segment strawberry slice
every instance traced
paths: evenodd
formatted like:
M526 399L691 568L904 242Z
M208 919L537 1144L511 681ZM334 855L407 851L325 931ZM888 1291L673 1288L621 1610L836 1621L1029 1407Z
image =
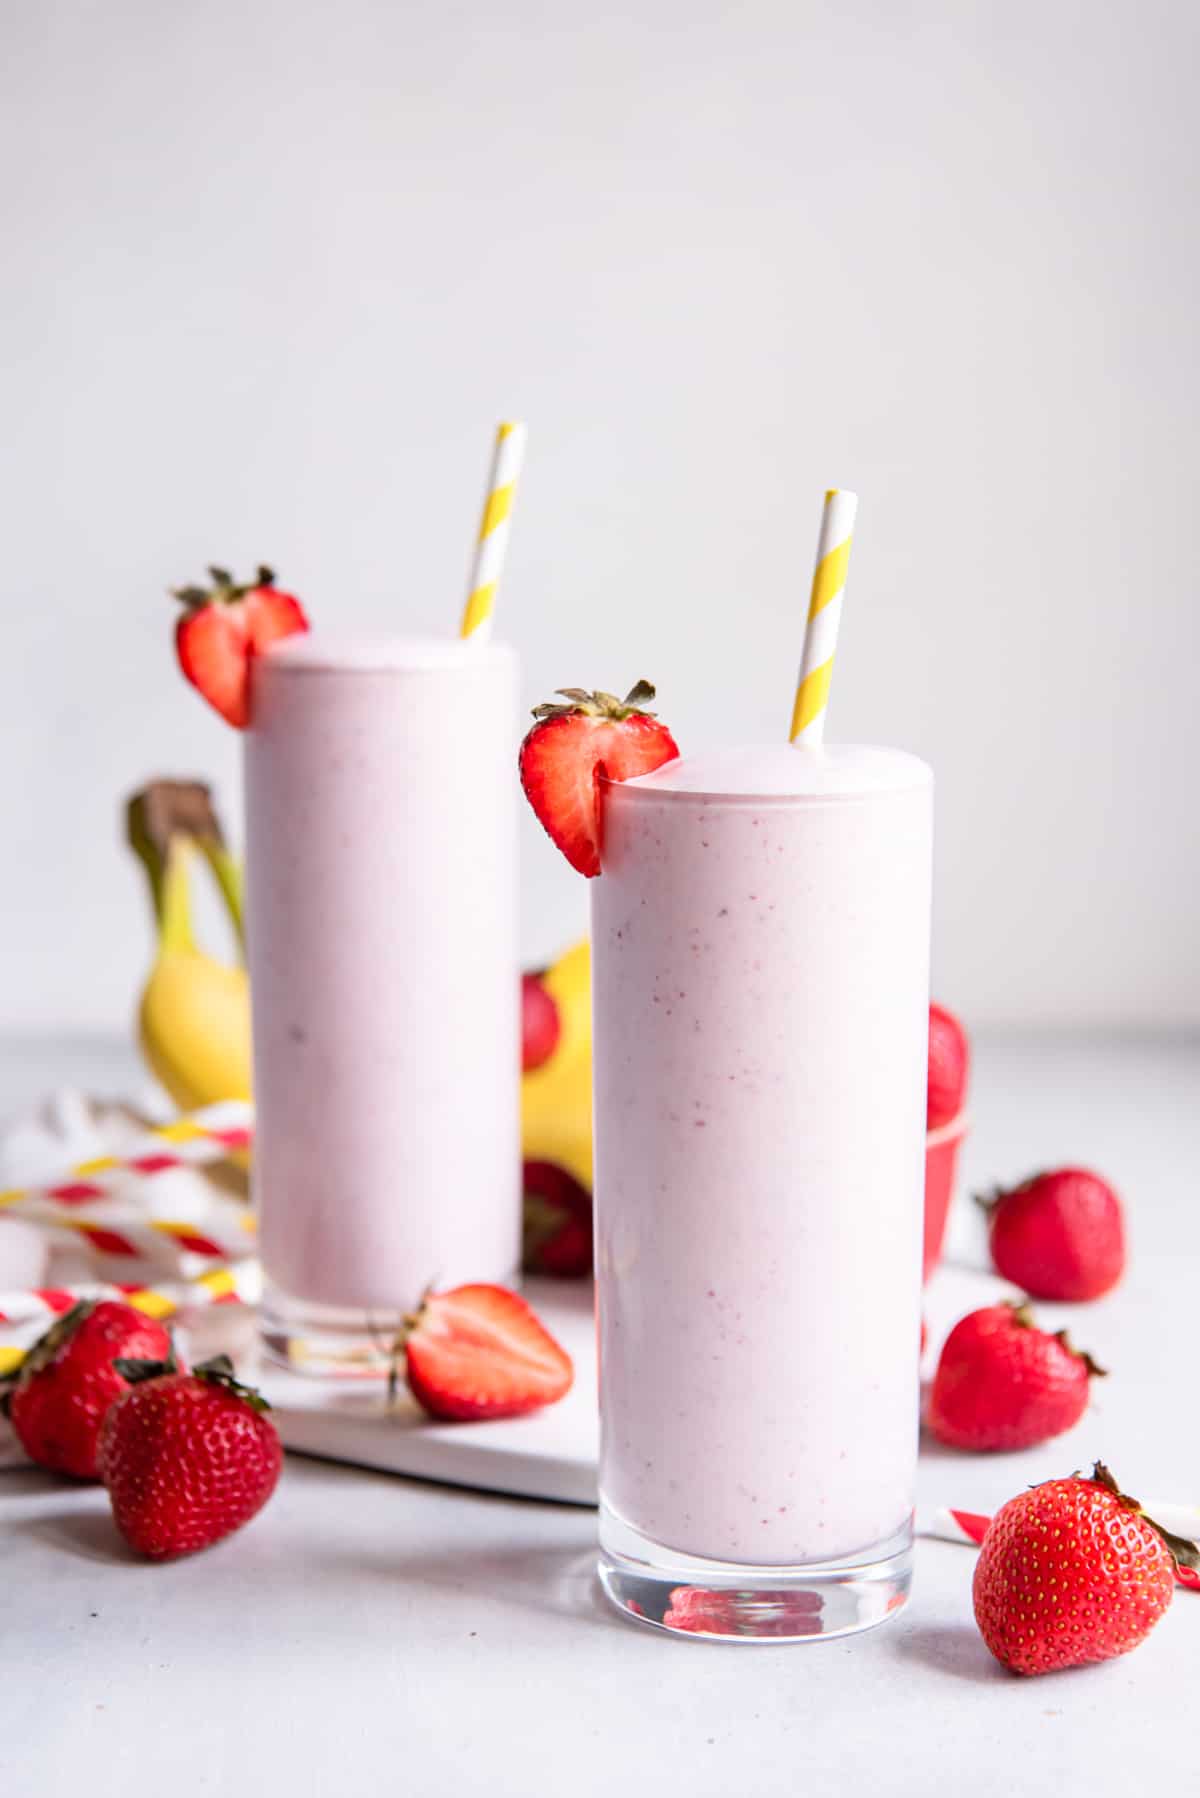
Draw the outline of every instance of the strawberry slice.
M172 590L186 609L176 625L176 651L184 675L234 728L244 729L249 721L249 666L251 658L277 640L309 630L308 620L297 598L274 587L274 574L267 566L259 566L254 581L238 586L226 570L210 566L211 588L192 586Z
M521 1297L505 1288L488 1284L471 1284L426 1296L404 1339L407 1379L414 1398L433 1417L446 1420L470 1421L519 1415L557 1401L569 1390L573 1380L573 1363Z
M521 746L519 766L523 790L544 828L575 869L589 878L601 872L602 825L601 778L620 781L647 773L678 756L679 750L669 730L643 704L655 697L655 687L640 680L622 701L603 691L592 693L579 689L558 689L566 704L545 704L534 708L535 723Z

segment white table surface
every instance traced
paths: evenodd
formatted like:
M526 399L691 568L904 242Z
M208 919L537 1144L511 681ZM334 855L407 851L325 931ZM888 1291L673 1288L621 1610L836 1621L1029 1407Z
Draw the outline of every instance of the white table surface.
M587 1509L492 1497L291 1457L271 1508L246 1531L203 1557L159 1568L128 1559L113 1534L103 1495L24 1470L0 1474L0 1790L16 1794L165 1792L223 1794L483 1793L495 1798L677 1791L723 1798L813 1792L1110 1795L1194 1790L1200 1759L1192 1707L1200 1677L1200 1597L1181 1592L1150 1640L1132 1656L1100 1668L1028 1681L1007 1676L985 1651L971 1618L971 1550L921 1541L912 1603L897 1620L857 1640L775 1647L672 1639L627 1625L608 1611L592 1580L593 1514ZM1093 1162L1126 1192L1133 1236L1132 1271L1116 1296L1090 1307L1043 1307L1113 1370L1072 1435L1024 1456L964 1457L923 1444L920 1498L988 1511L1028 1483L1105 1457L1134 1493L1200 1500L1200 1434L1186 1384L1196 1372L1200 1044L1004 1038L978 1044L967 1187L1070 1159ZM0 1114L14 1111L56 1081L122 1091L134 1067L129 1053L93 1043L0 1046ZM937 1276L926 1306L936 1340L962 1310L1004 1288L957 1266Z

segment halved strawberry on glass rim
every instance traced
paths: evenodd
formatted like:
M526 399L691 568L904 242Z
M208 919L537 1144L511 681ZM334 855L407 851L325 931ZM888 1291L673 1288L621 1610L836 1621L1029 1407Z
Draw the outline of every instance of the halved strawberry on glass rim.
M183 675L234 728L244 729L249 721L250 660L277 640L309 630L308 618L296 597L277 588L273 571L261 564L253 580L239 585L225 568L210 567L211 587L189 586L172 590L185 609L176 626L176 650Z
M546 832L575 869L590 878L600 874L603 825L600 780L622 781L649 773L680 754L669 729L643 707L656 696L654 685L642 679L622 700L602 690L592 693L575 688L557 690L564 703L547 703L534 708L535 723L521 745L519 764L522 787Z

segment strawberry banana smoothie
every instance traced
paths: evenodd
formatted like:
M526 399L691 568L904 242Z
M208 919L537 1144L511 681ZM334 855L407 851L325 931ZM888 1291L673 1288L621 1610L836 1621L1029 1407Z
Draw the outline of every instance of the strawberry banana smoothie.
M267 1293L263 1329L268 1345L305 1370L328 1371L369 1355L376 1333L415 1304L430 1283L511 1280L519 1261L518 1008L514 794L509 769L516 728L516 659L504 648L439 640L357 645L301 634L256 660L245 756L249 959L252 985L256 1115L254 1174Z
M915 757L881 748L777 746L679 758L640 778L604 785L602 871L593 888L597 1257L602 1408L601 1497L602 1577L618 1605L680 1627L736 1635L831 1635L877 1622L907 1594L918 1421L918 1361L933 778Z

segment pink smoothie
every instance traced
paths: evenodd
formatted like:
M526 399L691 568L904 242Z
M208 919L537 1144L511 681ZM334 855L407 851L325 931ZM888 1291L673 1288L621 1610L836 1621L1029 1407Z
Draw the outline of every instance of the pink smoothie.
M354 645L312 635L279 644L255 665L251 727L245 743L249 956L253 1008L256 1141L253 1171L268 1282L290 1299L387 1313L412 1306L428 1283L511 1280L519 1259L518 1008L513 750L517 739L515 656L504 648L436 641Z
M602 1431L601 1490L605 1508L655 1544L711 1560L779 1567L851 1559L895 1539L910 1523L916 1458L933 779L924 763L897 751L851 747L805 750L784 745L690 757L605 792L603 873L593 885L595 1108Z

